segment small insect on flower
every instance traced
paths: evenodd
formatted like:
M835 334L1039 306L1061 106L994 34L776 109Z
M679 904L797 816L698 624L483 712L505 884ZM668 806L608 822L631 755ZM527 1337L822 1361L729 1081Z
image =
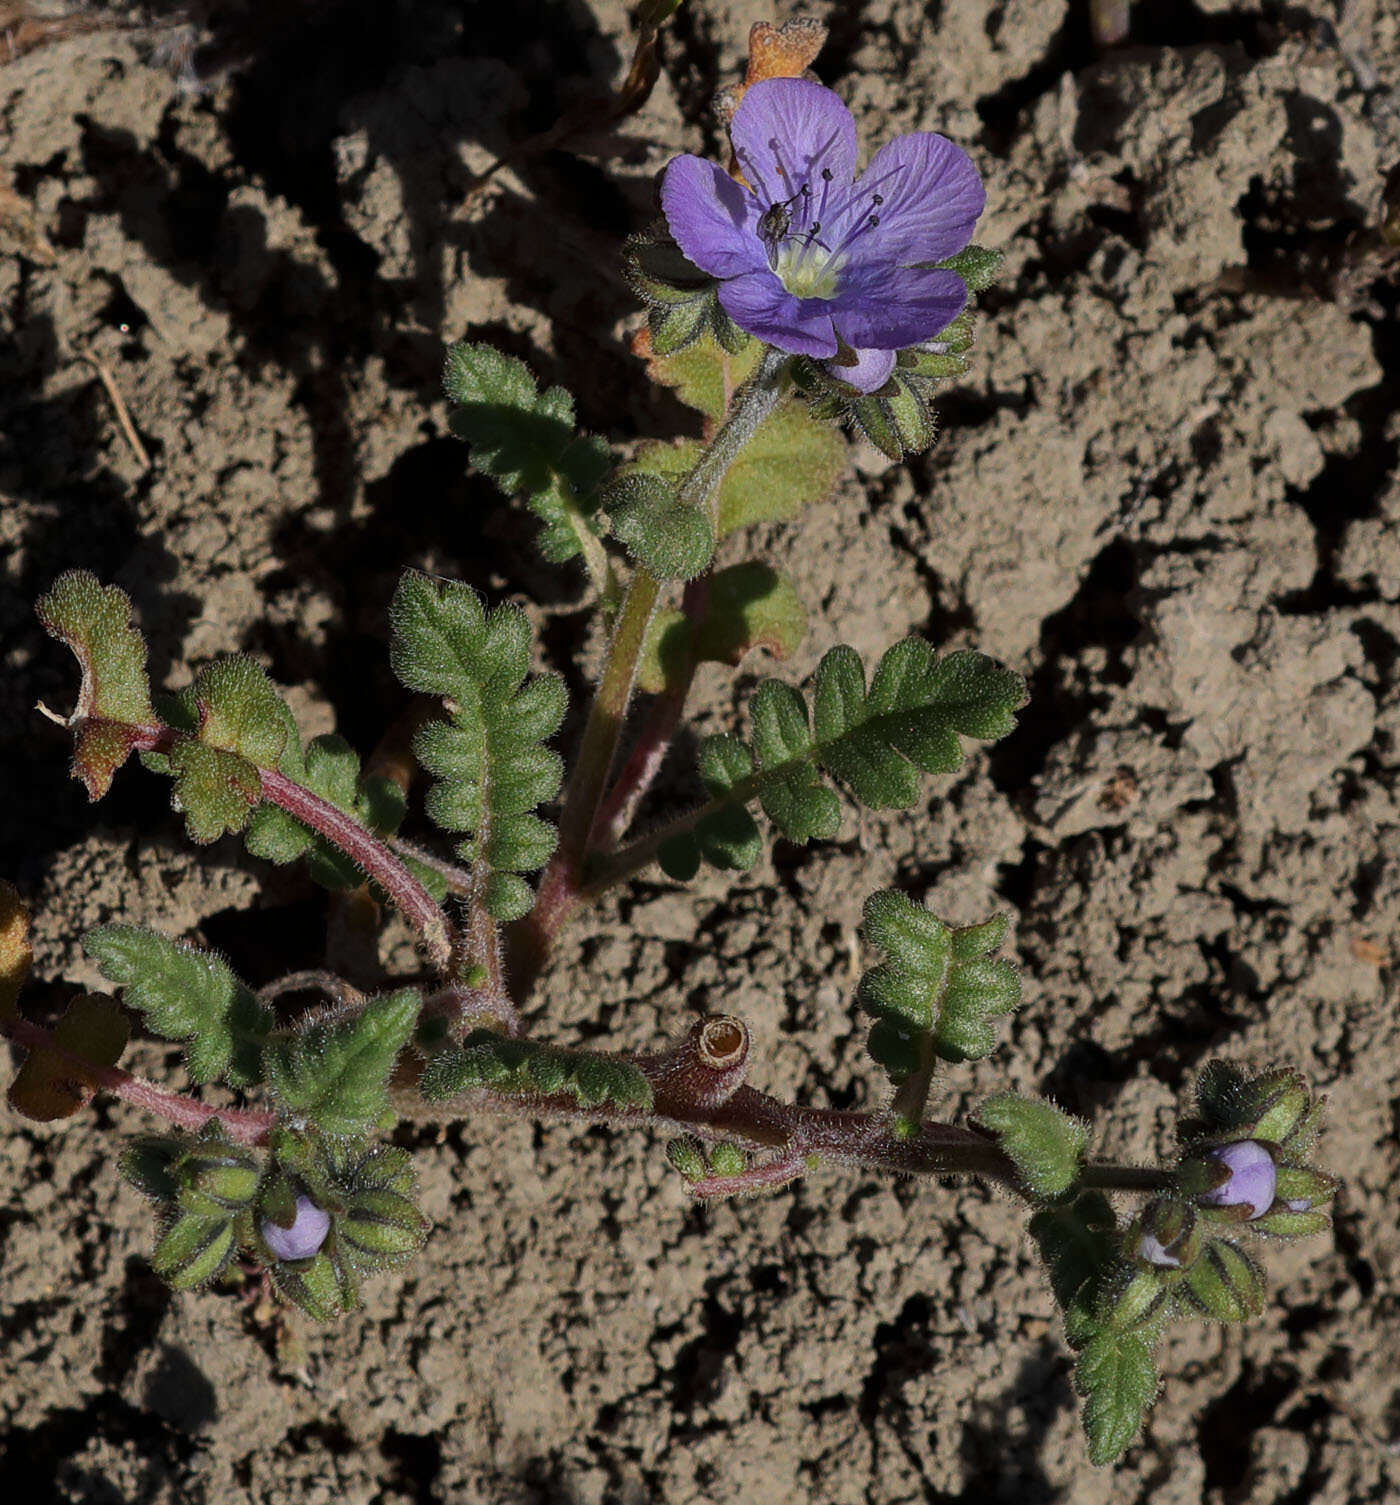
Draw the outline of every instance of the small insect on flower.
M741 183L699 156L680 156L667 165L661 199L671 234L689 261L719 281L719 300L735 325L780 350L831 361L833 373L862 392L875 392L890 378L898 351L931 339L958 317L968 293L958 274L935 265L965 248L986 200L979 173L963 150L936 133L912 133L887 143L858 177L855 121L836 94L809 80L780 77L750 86L729 127Z

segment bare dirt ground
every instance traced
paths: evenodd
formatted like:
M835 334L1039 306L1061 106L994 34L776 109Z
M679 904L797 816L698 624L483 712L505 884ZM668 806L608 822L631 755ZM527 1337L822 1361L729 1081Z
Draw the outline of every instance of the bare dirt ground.
M947 396L939 449L903 467L861 450L838 496L768 539L815 612L795 675L838 639L873 653L910 630L998 655L1029 674L1034 698L1019 732L914 811L681 891L655 880L577 926L540 997L543 1029L652 1047L706 1005L743 1013L756 1033L759 1085L822 1104L862 1104L880 1091L850 999L861 896L895 881L963 923L1009 907L1028 1000L999 1057L946 1079L948 1114L1007 1081L1095 1118L1105 1150L1144 1157L1167 1145L1175 1104L1207 1056L1298 1062L1332 1097L1324 1161L1346 1177L1334 1237L1274 1254L1275 1304L1248 1330L1184 1329L1163 1351L1167 1388L1142 1442L1115 1473L1085 1463L1063 1345L1013 1206L979 1188L885 1183L829 1172L765 1201L697 1210L646 1139L483 1123L400 1135L418 1148L434 1233L418 1266L370 1286L364 1313L284 1348L237 1294L172 1299L149 1272L150 1216L110 1163L127 1111L105 1108L55 1129L5 1123L0 1231L0 1496L90 1502L831 1502L1378 1502L1400 1498L1400 1044L1394 947L1400 942L1400 361L1396 284L1379 231L1400 153L1400 14L1388 2L1139 4L1128 44L1099 58L1070 0L866 0L834 6L820 73L849 100L870 145L905 129L938 128L972 149L990 189L981 240L1009 253L969 378ZM653 175L675 151L717 149L708 96L735 77L759 3L689 2L666 39L660 84L614 156L532 158L466 206L469 175L626 69L630 22L618 0L208 5L204 31L97 29L0 61L0 621L0 865L36 909L36 1013L93 976L80 931L116 915L220 946L255 984L322 955L325 898L224 844L194 859L158 782L132 769L90 810L35 702L70 703L74 670L32 621L32 601L63 567L86 565L134 595L162 683L221 651L252 652L289 691L308 734L336 726L366 751L403 701L387 670L385 608L399 569L420 565L535 603L547 658L569 672L584 629L581 582L535 560L528 526L466 469L436 384L445 340L489 338L578 394L583 422L620 443L685 421L626 351L640 316L618 273L619 240L650 217ZM701 724L726 724L745 693L702 677ZM89 355L108 367L150 463L124 437ZM120 19L179 20L160 4Z

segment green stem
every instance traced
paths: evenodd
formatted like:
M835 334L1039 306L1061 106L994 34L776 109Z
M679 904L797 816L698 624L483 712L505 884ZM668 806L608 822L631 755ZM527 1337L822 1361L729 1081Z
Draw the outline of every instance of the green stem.
M638 566L627 589L613 631L603 671L569 783L560 822L560 841L555 863L573 873L581 866L614 758L619 736L632 696L647 633L659 599L660 583L650 572Z
M606 838L605 822L600 822L606 788L634 690L641 657L660 595L660 581L639 566L630 582L615 621L602 674L564 798L558 849L545 871L533 911L511 934L510 969L518 1003L524 999L543 967L555 934L579 905L586 860L596 844L595 837ZM768 346L753 373L737 392L729 414L678 489L679 500L709 512L713 524L717 516L719 487L727 470L760 426L786 398L785 371L791 357Z

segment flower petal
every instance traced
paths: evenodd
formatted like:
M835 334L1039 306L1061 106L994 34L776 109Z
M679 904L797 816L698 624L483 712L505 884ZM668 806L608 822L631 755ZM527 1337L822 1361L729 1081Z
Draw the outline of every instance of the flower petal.
M671 234L687 258L697 267L717 278L734 277L766 265L766 256L755 227L762 211L752 195L714 164L691 154L674 158L665 169L661 191L662 208Z
M753 336L788 353L827 357L836 354L837 344L832 329L833 304L819 299L800 299L789 293L772 271L765 268L722 282L718 290L719 301L736 324Z
M840 295L830 306L834 326L843 340L856 349L900 350L935 336L958 316L967 301L967 288L960 277L948 270L926 270L869 263L846 268L842 273Z
M850 112L835 93L806 79L779 78L761 81L748 88L731 122L730 135L740 169L765 206L791 199L807 181L820 177L823 168L831 170L833 187L842 189L852 181L857 157L856 127Z
M828 362L826 368L833 377L853 387L861 393L872 393L884 386L895 368L896 352L892 349L880 349L866 348L854 350L857 358L855 365L844 365Z
M985 204L985 191L978 172L966 152L939 134L914 132L889 142L876 154L862 175L856 191L861 200L871 191L881 194L884 202L879 206L878 245L880 256L904 265L943 260L965 247Z

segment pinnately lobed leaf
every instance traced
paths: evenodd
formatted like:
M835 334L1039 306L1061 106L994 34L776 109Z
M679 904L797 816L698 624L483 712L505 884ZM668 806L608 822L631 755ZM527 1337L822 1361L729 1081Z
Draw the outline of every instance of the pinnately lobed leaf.
M585 552L601 558L601 547L590 518L596 506L595 490L611 466L610 452L601 441L577 432L572 397L557 385L541 394L525 364L484 344L462 343L449 348L444 376L445 391L456 407L452 417L452 431L471 445L473 464L509 495L521 495L542 523L539 546L545 558L558 564Z
M387 1086L399 1054L412 1034L421 1004L417 990L407 988L369 1000L357 1010L336 1012L317 1017L293 1033L271 1037L264 1048L264 1069L270 1090L291 1113L312 1123L327 1135L344 1137L364 1133L379 1125L388 1110Z
M1003 940L1007 923L1002 915L976 926L955 930L899 892L890 890L871 895L865 903L863 928L869 942L886 953L886 961L864 973L856 995L864 1008L877 1019L869 1039L869 1051L897 1084L906 1078L922 1057L921 1039L944 1060L960 1061L984 1057L996 1047L997 1035L992 1020L1015 1009L1020 1003L1019 976L1010 962L990 956Z
M450 700L450 719L428 722L415 737L414 750L425 769L437 779L427 798L427 814L444 829L470 835L458 850L473 867L477 898L496 919L509 920L527 912L534 898L520 874L541 867L555 848L556 829L533 813L536 806L556 796L562 779L562 760L543 741L558 728L566 708L566 693L558 675L538 675L528 679L531 634L524 613L514 606L500 606L488 614L479 596L467 587L408 572L401 580L391 609L394 671L407 687Z
M420 1081L420 1093L428 1102L443 1102L473 1088L545 1096L568 1094L584 1106L610 1105L648 1109L652 1106L652 1091L645 1075L631 1063L534 1041L504 1037L483 1029L468 1036L462 1047L450 1047L431 1056Z
M1084 1398L1083 1421L1091 1462L1101 1466L1113 1462L1125 1451L1140 1432L1143 1415L1157 1394L1158 1377L1149 1336L1134 1332L1104 1332L1094 1336L1082 1350L1076 1367L1075 1385Z
M752 863L761 848L756 827L744 806L756 796L780 832L795 842L833 836L839 825L839 804L817 775L824 771L838 780L863 804L874 809L908 808L919 797L919 773L949 773L963 762L961 737L992 739L1009 733L1026 696L1022 678L974 651L937 658L925 642L910 637L884 653L867 688L864 668L854 649L839 645L823 657L814 676L810 698L776 680L764 681L751 701L752 747L731 736L711 737L700 745L700 772L714 800L733 799L698 822L693 836L674 839L661 855L666 872L678 877L694 870L700 853L721 867ZM960 1049L986 1054L975 1034ZM715 777L720 753L727 760L721 777Z
M148 727L155 720L146 672L146 645L139 631L131 624L131 600L117 587L104 586L88 571L72 570L61 575L35 609L47 633L65 643L77 657L82 674L78 701L69 722L75 737L73 773L84 782L91 800L101 798L134 746L133 727Z
M144 1014L149 1028L165 1038L189 1042L186 1052L190 1076L198 1084L222 1079L235 1086L248 1086L262 1079L258 1056L271 1022L269 1012L221 959L140 927L110 924L87 933L83 945L107 979L121 988L126 1004Z

